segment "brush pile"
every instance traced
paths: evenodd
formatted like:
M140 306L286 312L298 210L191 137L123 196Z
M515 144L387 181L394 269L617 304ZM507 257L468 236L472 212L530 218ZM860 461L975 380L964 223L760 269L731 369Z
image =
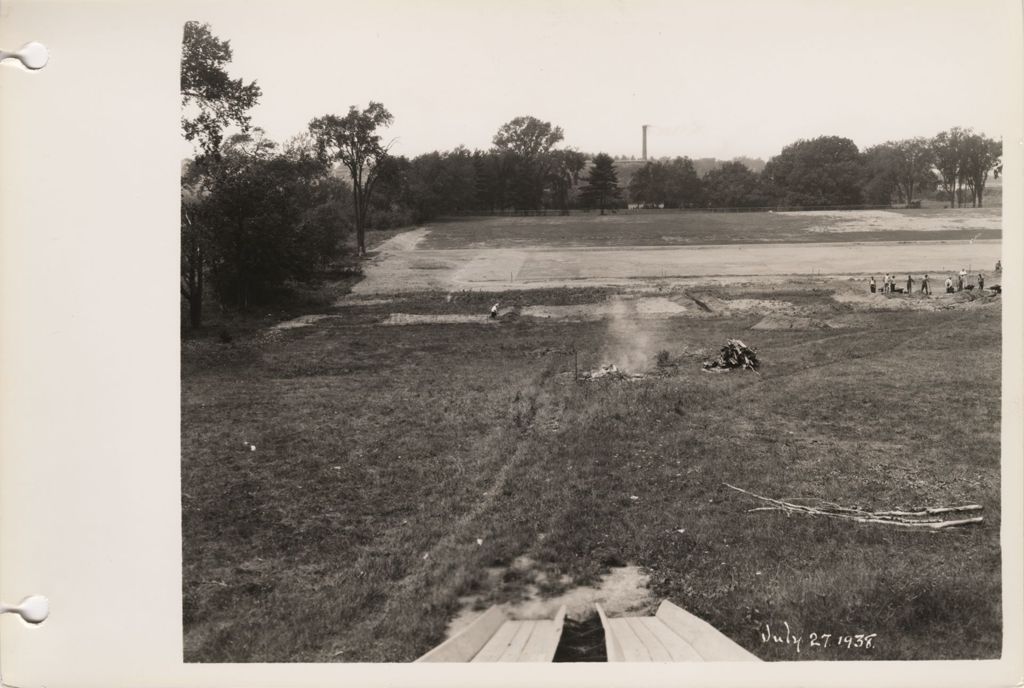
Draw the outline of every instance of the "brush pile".
M729 339L721 349L717 358L705 360L702 367L706 371L722 371L736 369L748 369L756 372L759 365L756 351L737 339Z
M959 526L983 523L983 517L974 515L984 508L977 504L936 507L923 507L877 511L845 507L819 499L803 500L816 502L813 504L802 504L765 497L727 483L723 483L726 487L750 496L770 505L751 509L748 511L782 511L788 515L797 514L814 515L863 523L882 524L901 527L937 530Z

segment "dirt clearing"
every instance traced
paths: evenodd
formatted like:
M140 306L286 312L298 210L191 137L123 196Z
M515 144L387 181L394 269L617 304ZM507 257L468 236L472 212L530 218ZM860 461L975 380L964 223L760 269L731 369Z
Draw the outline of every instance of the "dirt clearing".
M778 215L805 218L813 218L813 224L807 227L807 231L831 233L893 231L930 232L946 230L969 229L983 232L1001 229L1001 214L988 209L966 209L955 213L938 213L912 214L905 211L872 210L852 211L806 211L777 213Z
M880 275L885 272L940 275L962 268L990 270L1001 257L1001 240L949 241L743 244L665 247L647 246L536 248L424 249L421 242L430 230L416 229L382 244L376 256L365 267L366 276L351 292L357 297L388 295L411 291L517 290L567 286L636 286L638 281L672 285L740 282L767 277L783 280L799 275L844 276Z

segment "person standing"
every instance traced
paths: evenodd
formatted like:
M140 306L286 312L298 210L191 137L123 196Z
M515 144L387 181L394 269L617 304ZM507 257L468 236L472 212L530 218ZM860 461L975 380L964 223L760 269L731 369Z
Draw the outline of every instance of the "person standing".
M926 272L922 280L921 286L921 290L920 290L923 295L925 294L930 295L930 292L928 275Z
M876 283L873 276L871 276L869 281L869 285L870 293L874 294L875 292L876 294Z
M909 295L912 293L912 285L914 282L912 279L911 275L908 274L906 284L906 294Z
M966 277L967 274L965 269L962 268L958 275L957 287L957 291L962 291L965 285Z
M977 279L979 292L980 291L984 290L984 279L983 274L979 272Z

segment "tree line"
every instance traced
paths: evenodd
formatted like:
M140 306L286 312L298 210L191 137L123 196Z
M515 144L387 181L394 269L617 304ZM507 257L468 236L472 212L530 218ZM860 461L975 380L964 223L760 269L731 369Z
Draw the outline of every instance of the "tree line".
M216 37L206 23L186 22L181 63L182 131L196 153L182 165L181 228L181 293L190 326L201 326L204 304L213 295L223 306L243 308L263 302L286 281L307 279L346 253L353 237L355 253L365 254L367 229L404 226L458 214L547 211L565 213L578 208L604 210L623 207L700 208L804 207L909 204L936 192L952 206L982 206L988 175L1001 173L1001 143L969 129L954 128L931 137L888 142L861 151L849 138L826 136L793 142L756 171L762 161L745 158L722 163L685 157L628 163L603 153L591 155L564 145L563 128L530 116L517 117L497 128L490 149L435 151L410 158L392 155L382 133L395 119L381 102L313 118L304 132L281 144L268 140L248 115L263 93L258 84L229 76L231 42Z

